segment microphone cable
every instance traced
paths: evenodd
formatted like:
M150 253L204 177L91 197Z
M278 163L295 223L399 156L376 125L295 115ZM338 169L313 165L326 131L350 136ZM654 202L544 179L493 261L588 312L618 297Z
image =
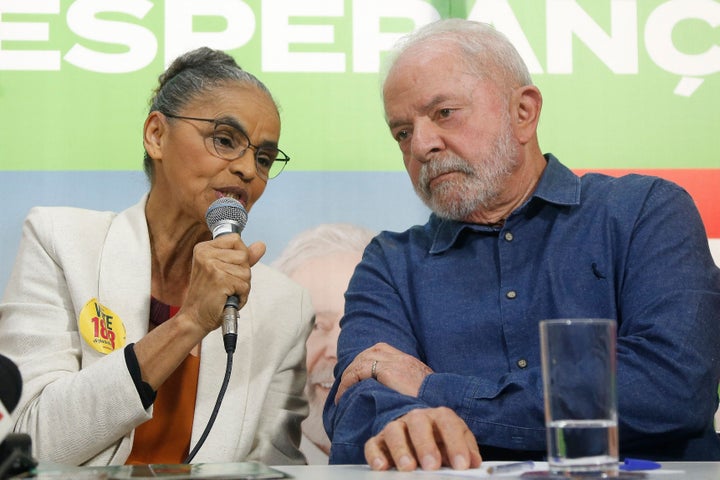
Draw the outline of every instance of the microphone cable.
M195 446L184 461L183 464L189 464L195 456L204 443L214 423L220 408L224 396L228 386L231 374L233 361L233 352L227 352L227 358L225 374L216 402L211 415L205 428L201 436Z

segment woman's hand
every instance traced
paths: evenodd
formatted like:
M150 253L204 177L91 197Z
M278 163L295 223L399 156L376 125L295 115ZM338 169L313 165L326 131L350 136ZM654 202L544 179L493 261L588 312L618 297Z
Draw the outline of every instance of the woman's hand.
M251 284L251 268L264 254L267 247L260 241L246 247L239 235L224 235L215 239L197 244L194 248L189 285L182 306L173 319L158 326L137 342L133 346L144 380L156 391L188 354L206 335L220 326L222 322L222 311L228 296L237 294L240 308L247 302Z
M244 306L247 301L251 286L251 267L257 263L266 251L265 243L259 242L246 246L239 235L227 234L208 241L199 243L194 247L192 268L187 293L180 312L189 316L202 331L202 336L219 327L221 323L222 311L228 296L235 295L239 298L239 307Z

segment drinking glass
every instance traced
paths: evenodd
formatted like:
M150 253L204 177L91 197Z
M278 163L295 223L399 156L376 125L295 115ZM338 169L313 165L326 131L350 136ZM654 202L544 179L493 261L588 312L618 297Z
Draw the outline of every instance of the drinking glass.
M616 321L609 319L554 319L540 321L541 352L549 469L552 473L595 476L614 476L618 470L618 446L616 380Z

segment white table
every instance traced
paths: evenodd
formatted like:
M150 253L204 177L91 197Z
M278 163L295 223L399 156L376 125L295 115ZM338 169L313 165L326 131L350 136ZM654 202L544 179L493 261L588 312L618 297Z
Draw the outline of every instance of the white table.
M520 474L491 476L487 475L483 477L464 475L465 472L443 470L432 472L423 471L405 472L392 471L376 472L363 465L311 465L309 466L273 466L272 468L290 475L298 480L460 480L474 478L494 478L498 480L520 478ZM647 472L646 480L720 480L720 462L662 462L662 469ZM41 464L38 469L38 477L30 477L46 480L92 480L112 478L113 474L107 475L114 467L68 467Z
M375 472L365 466L351 465L335 465L331 466L319 465L309 466L277 466L273 468L289 474L298 480L448 480L473 478L463 476L451 475L442 471L434 472L399 472L395 471ZM670 480L720 480L720 462L661 462L663 469L647 472L647 480L661 479ZM519 474L515 476L497 476L498 480L506 478L520 478Z

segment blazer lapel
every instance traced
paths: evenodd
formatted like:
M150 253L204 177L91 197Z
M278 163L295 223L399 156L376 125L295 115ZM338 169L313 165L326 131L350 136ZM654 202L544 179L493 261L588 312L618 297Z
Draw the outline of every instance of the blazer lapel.
M149 321L151 286L151 265L149 236L144 211L147 195L139 203L117 215L110 226L100 261L100 270L98 276L98 301L117 315L124 324L126 332L126 344L136 342L147 333Z

